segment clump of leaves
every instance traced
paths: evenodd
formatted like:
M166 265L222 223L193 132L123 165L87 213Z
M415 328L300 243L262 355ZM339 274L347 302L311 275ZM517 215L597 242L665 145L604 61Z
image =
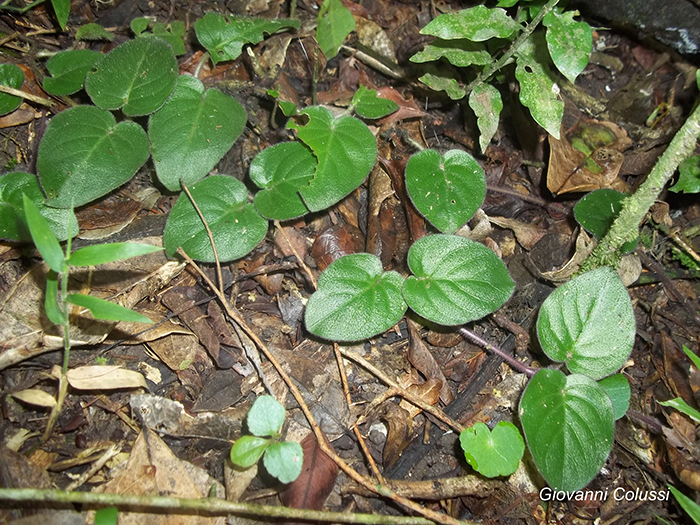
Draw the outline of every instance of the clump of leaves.
M256 464L262 456L263 463L267 471L283 483L291 483L300 475L303 463L303 451L301 445L295 442L281 441L281 430L284 423L286 412L283 406L271 396L265 395L257 398L247 415L247 427L253 436L242 436L235 443L231 450L231 461L236 465L242 468L248 468Z

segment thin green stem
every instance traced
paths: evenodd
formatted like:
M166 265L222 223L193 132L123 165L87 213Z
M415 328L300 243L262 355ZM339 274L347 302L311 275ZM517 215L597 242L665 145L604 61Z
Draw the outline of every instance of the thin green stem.
M0 6L0 10L6 10L16 12L22 14L35 7L41 4L46 0L36 0L36 1L22 8L19 8L7 5L9 1L4 3Z

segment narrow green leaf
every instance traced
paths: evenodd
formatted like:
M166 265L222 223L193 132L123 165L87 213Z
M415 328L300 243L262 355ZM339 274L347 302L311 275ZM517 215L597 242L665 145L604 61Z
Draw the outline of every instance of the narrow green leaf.
M230 453L231 461L236 465L242 468L248 468L256 464L271 442L269 439L253 436L241 436L235 443L232 448Z
M62 325L66 323L67 319L58 301L58 274L50 269L46 276L45 305L45 311L49 320L56 325Z
M584 374L595 379L606 377L620 369L631 353L635 335L635 318L629 295L617 272L609 267L602 267L577 276L554 291L542 304L537 322L537 332L543 351L552 360L565 363L571 372Z
M221 263L243 257L262 241L267 231L268 222L257 213L253 205L247 202L248 191L244 185L232 176L219 175L208 177L189 188L190 192L211 229ZM204 224L187 196L183 194L178 199L171 211L164 232L164 244L167 255L172 256L180 246L192 258L208 262L214 262L214 254Z
M584 487L592 480L604 465L613 444L614 424L614 411L612 403L605 390L594 379L578 374L566 376L560 371L552 369L542 369L536 373L525 389L520 404L520 419L527 443L536 465L549 485L556 490L575 491Z
M269 446L265 452L263 462L267 471L283 483L290 483L298 478L301 473L303 462L303 452L300 443L284 441L285 442L274 443Z
M277 437L284 422L286 412L284 407L273 397L269 395L262 395L257 398L248 413L247 418L247 425L250 432L254 435L260 437Z
M118 521L118 508L114 506L99 509L95 513L94 521L95 525L117 525Z
M683 349L684 352L689 358L698 370L700 370L700 357L690 350L687 346L683 345L682 349Z
M206 89L199 80L191 76L181 75L173 94L160 110L150 116L148 134L151 144L152 156L158 180L171 191L180 191L180 178L189 186L204 178L216 165L242 133L247 119L246 112L237 100L216 89Z
M20 67L13 64L0 64L0 85L2 85L16 89L20 89L24 81L24 74ZM0 93L0 116L9 113L15 110L21 105L22 98L4 93Z
M84 247L77 250L68 258L68 264L72 266L94 266L127 259L138 256L163 250L163 248L147 244L123 242L124 243L114 243L93 245Z
M439 15L422 29L421 33L438 37L444 39L467 39L473 41L483 41L495 38L508 38L522 28L519 24L509 17L505 10L498 8L490 8L483 6L477 6L457 12Z
M485 152L491 140L497 131L500 114L503 108L503 104L500 93L497 89L489 84L481 83L476 85L469 96L469 105L477 117L477 123L480 133L479 142L481 151Z
M577 221L588 231L600 240L605 236L622 209L622 204L627 195L612 189L598 189L587 194L574 206L574 214ZM625 243L622 249L625 253L633 250L637 245L637 241Z
M699 412L688 405L684 400L679 397L666 401L657 402L663 406L674 408L684 414L693 419L696 423L700 423L700 412Z
M361 84L358 90L353 97L351 105L355 107L355 111L362 117L372 119L378 119L399 110L399 105L393 101L377 96L377 90L368 89Z
M346 196L360 185L375 164L377 152L376 140L369 128L361 121L349 116L334 117L326 107L312 106L302 111L301 115L309 116L306 125L299 125L290 121L286 127L296 129L299 139L311 148L318 160L315 176L308 185L300 189L300 193L310 211L318 211L328 208Z
M443 57L456 67L483 66L492 62L492 57L483 44L464 39L448 40L436 39L422 50L411 57L410 62L421 63L438 60Z
M678 502L681 507L693 520L696 524L700 524L700 506L696 502L691 499L674 487L670 485L668 487Z
M155 37L139 38L125 42L100 59L86 77L85 89L95 105L103 109L114 110L121 108L126 116L137 116L150 114L160 108L174 90L178 74L178 67L172 47L162 39Z
M459 150L450 150L441 155L436 151L427 149L412 155L406 166L406 189L413 203L421 214L441 232L452 234L466 223L482 204L486 193L486 187L484 171L478 163L469 153Z
M451 100L459 100L465 97L467 93L461 86L455 78L445 76L436 69L435 68L435 73L431 72L425 74L419 78L419 81L435 91L445 91Z
M50 268L58 274L62 274L65 268L66 262L64 253L57 239L51 231L46 219L42 216L35 204L25 195L23 197L25 217L34 243L44 260Z
M559 97L559 89L553 79L552 73L549 67L544 43L535 33L529 37L518 50L517 54L515 75L520 84L520 102L529 109L534 120L555 138L559 139L561 123L563 117L564 103Z
M58 209L49 207L44 204L45 198L35 175L23 172L12 172L0 177L0 238L19 241L32 241L25 217L23 195L27 196L36 206L41 214L47 221L50 229L60 242L68 239L69 229L73 236L79 232L78 223L74 213L71 209Z
M465 238L452 235L430 235L422 238L411 246L408 256L408 264L414 275L407 278L402 291L408 306L421 316L440 325L460 325L482 317L498 309L511 295L514 289L514 284L503 262L489 249L483 245Z
M59 113L49 123L39 147L37 163L37 169L50 206L61 208L77 207L103 196L128 181L145 162L149 155L148 139L142 127L134 122L124 121L118 123L110 112L91 106L77 106Z
M573 16L578 13L574 11L560 12L555 10L550 12L543 18L543 24L547 27L546 36L547 44L551 58L557 68L570 82L574 83L577 76L581 73L588 63L592 47L592 29L587 23L574 21Z
M45 66L52 77L44 77L43 86L46 91L53 95L59 96L72 94L82 89L87 73L91 70L93 65L104 55L95 51L85 49L83 50L71 50L60 52L49 59Z
M700 192L700 155L696 155L688 158L680 163L678 169L679 173L679 177L676 183L669 188L670 191L677 192L683 192L687 194Z
M70 11L70 0L51 0L52 5L58 22L61 28L61 30L65 30L67 24L68 18Z
M97 24L95 23L88 23L77 29L75 36L76 40L89 40L87 41L97 40L114 41L114 35Z
M628 379L622 374L615 374L598 381L601 386L605 389L611 400L614 408L615 416L615 420L622 418L626 413L629 407L629 402L631 395L631 390Z
M96 297L80 294L70 294L65 299L65 301L87 309L90 311L95 319L115 321L154 323L149 318L122 306Z
M336 341L356 341L372 337L389 329L401 319L406 310L406 304L401 296L402 276L395 271L383 272L381 261L376 256L364 253L358 253L344 256L336 260L323 272L318 281L318 290L312 295L307 304L305 314L306 327L308 331L323 338Z
M273 34L284 28L299 28L300 21L291 19L267 20L269 19L226 16L210 12L203 17L197 20L194 25L195 31L199 42L209 51L212 61L216 65L219 61L234 60L240 56L244 44L255 44L264 40L264 33Z
M309 148L298 142L287 142L276 144L261 151L252 161L250 167L250 179L263 190L256 193L254 200L256 209L263 217L276 220L287 220L301 216L309 212L299 193L300 189L306 186L315 174L317 166L317 160Z
M476 423L473 427L467 428L460 434L460 443L468 463L481 474L487 477L507 476L515 472L524 453L525 446L523 438L515 425L509 422L501 421L496 425L492 431L482 422Z
M324 54L329 60L337 54L340 47L351 32L354 31L356 26L354 18L347 7L342 4L341 0L324 0L317 18L316 39Z

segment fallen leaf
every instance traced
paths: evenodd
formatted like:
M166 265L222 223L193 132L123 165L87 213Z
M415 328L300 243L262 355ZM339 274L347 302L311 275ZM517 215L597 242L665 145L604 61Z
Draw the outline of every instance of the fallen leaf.
M382 413L380 417L387 425L387 436L383 452L383 461L385 469L389 468L401 455L403 451L410 442L412 437L413 429L413 420L407 411L392 402L387 402L382 405Z
M538 241L546 234L546 230L531 223L526 223L513 219L502 217L489 217L490 222L502 228L506 228L512 230L521 246L526 250L531 250Z
M12 397L23 402L33 405L48 408L53 408L56 404L56 399L48 393L39 389L28 389L19 391L12 394Z
M315 240L311 249L311 253L319 269L324 270L334 261L343 256L364 251L364 236L360 230L349 224L332 226L323 231Z
M125 369L119 366L109 366L89 365L69 370L66 374L70 386L79 390L107 390L118 389L147 388L146 382L142 374L138 372Z
M440 398L445 405L449 404L455 396L450 389L447 380L443 374L438 364L420 336L418 325L409 319L408 321L409 335L409 341L408 358L409 362L425 376L429 380L434 380L441 383L439 394Z

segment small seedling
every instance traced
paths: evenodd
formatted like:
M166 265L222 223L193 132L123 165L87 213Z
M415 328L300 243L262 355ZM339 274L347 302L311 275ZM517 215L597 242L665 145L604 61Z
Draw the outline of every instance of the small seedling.
M303 451L300 444L295 442L280 441L281 436L280 432L284 423L286 412L283 406L271 396L264 395L257 398L247 415L247 424L252 436L243 436L238 439L231 450L231 461L236 465L242 468L248 468L256 464L263 455L263 463L267 471L283 483L292 483L301 473L303 461Z
M483 423L477 423L473 427L465 429L460 435L460 444L465 454L465 458L472 468L487 477L508 476L516 471L525 449L523 438L515 425L511 423L502 421L497 424L492 431Z
M324 0L319 10L317 20L316 39L323 53L329 60L337 55L339 49L348 35L355 30L356 25L354 18L348 8L344 6L341 0Z

